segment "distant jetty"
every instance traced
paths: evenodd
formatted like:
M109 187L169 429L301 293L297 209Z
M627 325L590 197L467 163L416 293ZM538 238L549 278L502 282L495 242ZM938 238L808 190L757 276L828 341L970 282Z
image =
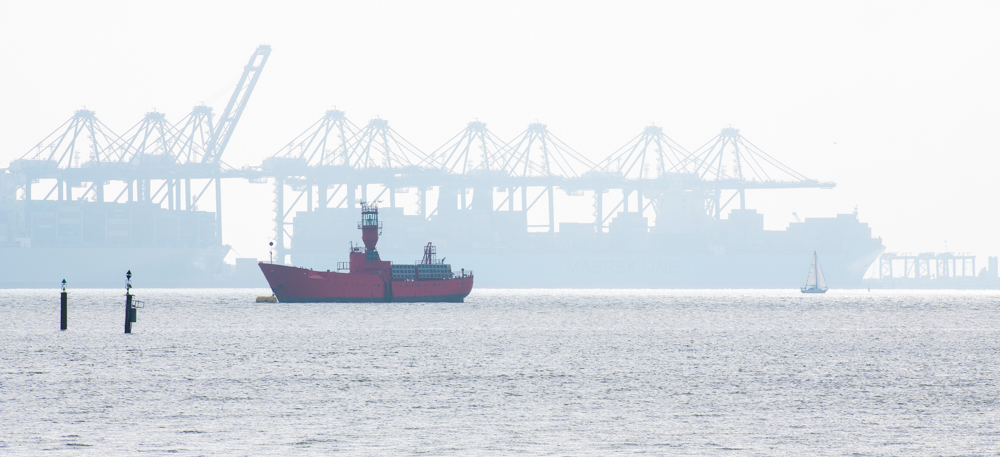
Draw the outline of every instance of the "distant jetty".
M884 253L879 257L877 266L879 270L879 278L865 279L867 287L881 289L935 289L979 290L1000 289L1000 277L998 277L998 257L988 257L988 265L976 271L975 256L962 253L957 254L949 252L939 253L928 252L916 254Z

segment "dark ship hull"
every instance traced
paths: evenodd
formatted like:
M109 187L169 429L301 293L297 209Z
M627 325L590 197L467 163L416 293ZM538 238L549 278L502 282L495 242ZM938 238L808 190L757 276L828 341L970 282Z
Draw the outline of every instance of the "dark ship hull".
M827 283L836 288L862 288L864 275L884 249L880 238L873 238L867 224L859 221L856 214L843 214L828 218L811 218L793 223L784 231L763 230L763 216L752 210L734 211L727 220L710 221L692 230L674 227L649 227L634 213L621 213L602 234L591 224L560 224L558 233L527 233L523 212L491 212L457 211L428 221L419 216L404 215L399 208L381 208L384 222L405 227L379 247L386 256L400 257L413 250L407 246L433 239L454 261L475 266L481 287L502 288L664 288L715 289L719 288L800 289L816 250L822 257ZM291 254L292 261L319 269L336 268L330 260L343 246L342 240L354 229L348 209L327 209L297 214L294 224L295 238Z
M621 254L612 259L598 259L591 255L574 252L563 252L547 255L515 254L480 254L472 256L462 256L462 262L475 262L477 272L482 279L479 286L502 288L662 288L685 289L800 289L803 279L803 268L808 267L811 257L810 253L778 255L748 254L723 254L715 255L642 253L638 252ZM836 284L838 288L863 288L862 277L882 250L876 249L865 253L824 256L824 270L829 284Z
M14 247L0 248L0 254L8 267L0 269L0 288L54 288L64 279L73 287L104 288L121 287L124 281L125 272L131 270L142 287L215 287L214 275L230 248L226 245L195 248L121 247L103 247L99 248L67 247L24 248Z
M221 244L217 231L216 214L200 211L180 211L163 209L151 203L132 202L121 204L105 202L70 201L15 201L0 205L0 255L3 261L0 271L0 288L55 288L64 279L73 287L121 287L125 271L132 270L137 285L144 287L214 287L215 276L231 247Z

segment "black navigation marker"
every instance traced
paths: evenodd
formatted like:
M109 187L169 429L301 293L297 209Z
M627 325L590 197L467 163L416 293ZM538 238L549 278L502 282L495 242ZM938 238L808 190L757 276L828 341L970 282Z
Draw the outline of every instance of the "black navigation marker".
M61 323L60 330L67 330L68 326L68 294L66 288L67 283L65 279L62 280L61 299Z
M126 288L125 323L124 333L131 334L132 323L134 319L133 296L130 292L131 285L130 282L132 275L129 269L126 274L127 281Z

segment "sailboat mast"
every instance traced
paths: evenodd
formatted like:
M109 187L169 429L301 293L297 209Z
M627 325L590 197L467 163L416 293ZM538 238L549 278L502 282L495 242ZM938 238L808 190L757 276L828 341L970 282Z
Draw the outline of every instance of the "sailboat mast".
M813 264L814 274L814 281L815 281L813 285L814 287L818 287L819 281L819 268L817 251L814 251L814 260Z
M814 260L811 266L811 271L810 277L813 281L812 284L808 284L809 287L814 288L818 286L819 281L818 274L819 276L818 262L818 258L817 253L818 252L814 251Z

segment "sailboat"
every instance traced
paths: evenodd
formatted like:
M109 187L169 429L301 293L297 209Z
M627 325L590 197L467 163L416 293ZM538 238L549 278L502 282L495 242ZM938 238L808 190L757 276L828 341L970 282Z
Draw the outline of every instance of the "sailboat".
M806 285L800 289L802 293L824 293L828 290L818 259L819 258L814 250L814 259L809 271Z

